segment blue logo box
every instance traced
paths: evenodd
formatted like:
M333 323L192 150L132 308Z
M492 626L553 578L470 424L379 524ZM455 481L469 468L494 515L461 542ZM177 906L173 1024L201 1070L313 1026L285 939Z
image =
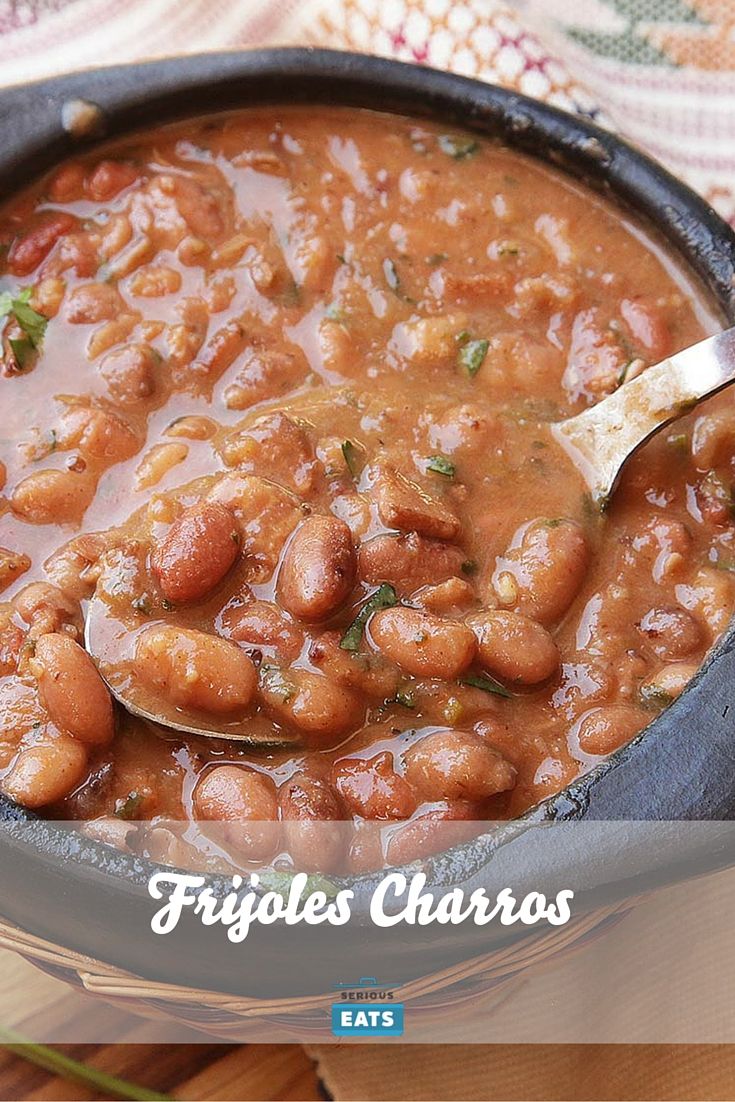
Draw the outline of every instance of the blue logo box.
M389 1002L377 1003L342 1002L332 1004L331 1013L332 1032L337 1037L383 1037L404 1035L404 1004Z

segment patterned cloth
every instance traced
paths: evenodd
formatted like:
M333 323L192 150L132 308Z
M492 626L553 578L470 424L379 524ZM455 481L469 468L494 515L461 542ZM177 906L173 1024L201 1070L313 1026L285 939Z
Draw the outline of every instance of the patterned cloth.
M76 69L142 58L249 45L311 43L375 53L439 67L501 83L614 127L655 156L707 198L727 218L735 224L735 0L285 0L67 0L0 0L0 83L10 84Z

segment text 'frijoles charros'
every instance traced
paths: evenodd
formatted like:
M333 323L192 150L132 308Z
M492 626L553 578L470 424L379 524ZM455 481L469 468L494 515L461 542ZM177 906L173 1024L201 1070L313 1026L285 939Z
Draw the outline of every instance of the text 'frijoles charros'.
M206 926L222 925L227 931L227 938L235 943L245 940L253 924L272 925L276 923L343 926L350 922L354 891L344 888L332 896L321 890L310 890L309 877L304 872L294 875L287 891L259 890L260 878L254 873L249 876L249 887L243 892L243 877L232 877L233 890L221 899L216 897L204 877L170 871L155 874L149 881L149 891L153 899L166 901L151 919L151 929L158 934L167 934L175 929L185 909L190 908ZM377 927L392 927L400 924L426 926L434 923L456 925L466 922L482 927L497 919L502 925L548 923L553 926L564 925L571 917L570 905L575 893L569 889L561 890L549 901L542 893L532 892L517 901L510 888L503 888L493 899L481 887L467 894L461 887L442 893L426 889L426 874L418 873L410 878L394 871L383 878L373 892L370 902L370 918Z

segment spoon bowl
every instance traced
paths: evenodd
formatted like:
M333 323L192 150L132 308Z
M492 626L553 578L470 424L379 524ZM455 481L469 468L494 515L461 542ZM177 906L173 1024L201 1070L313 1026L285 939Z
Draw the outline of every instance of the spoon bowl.
M627 460L650 438L668 424L691 411L699 402L715 394L735 381L735 326L706 339L647 369L598 403L572 418L552 426L552 434L574 462L587 482L594 502L603 510L607 507Z
M120 641L126 636L130 639L130 631L112 616L109 606L102 596L95 592L89 602L85 619L84 640L86 649L95 661L99 672L111 694L127 712L164 728L205 738L240 742L254 749L265 750L296 746L300 743L299 737L277 729L269 724L259 728L257 719L251 716L232 718L225 716L213 717L179 708L165 699L153 695L138 684L127 668L127 664L118 662Z

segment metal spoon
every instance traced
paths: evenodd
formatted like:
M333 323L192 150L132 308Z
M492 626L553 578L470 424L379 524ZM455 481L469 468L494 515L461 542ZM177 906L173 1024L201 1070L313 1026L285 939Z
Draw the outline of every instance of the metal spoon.
M130 675L119 661L121 644L129 643L133 633L113 616L106 600L97 592L91 598L87 608L84 637L86 650L94 659L101 675L113 697L131 714L171 730L202 737L237 741L262 750L298 745L301 740L298 736L273 727L258 728L257 718L251 717L230 720L223 716L209 718L203 714L184 711L161 697L152 698Z
M606 507L617 484L626 461L652 436L662 428L690 411L697 404L735 381L735 328L731 328L704 340L644 371L641 375L619 387L613 394L576 416L552 426L552 434L573 460L588 484L593 500L602 510Z

